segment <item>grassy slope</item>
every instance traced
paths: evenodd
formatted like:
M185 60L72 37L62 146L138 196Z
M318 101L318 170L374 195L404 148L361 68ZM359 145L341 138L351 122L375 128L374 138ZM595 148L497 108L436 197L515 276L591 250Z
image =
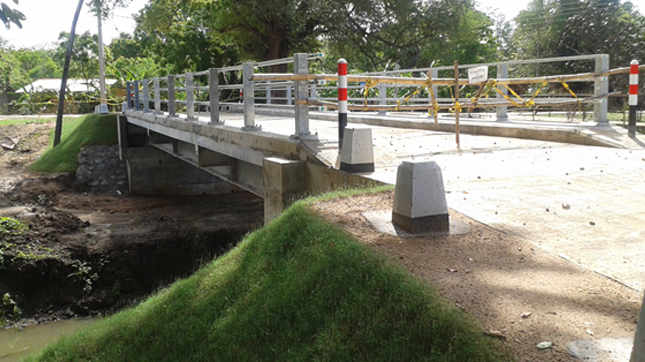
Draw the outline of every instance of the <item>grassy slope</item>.
M39 159L30 166L30 171L45 172L75 172L78 165L77 156L82 146L86 145L115 144L118 142L116 119L116 114L101 115L97 114L90 114L71 120L64 120L61 138L61 143L55 148L49 147Z
M64 340L27 360L34 361L346 361L500 361L509 359L500 354L497 342L485 337L472 319L440 298L435 290L353 240L344 232L319 219L304 201L292 207L273 223L247 237L240 245L224 256L207 265L190 278L179 281L138 306L106 319L87 330Z

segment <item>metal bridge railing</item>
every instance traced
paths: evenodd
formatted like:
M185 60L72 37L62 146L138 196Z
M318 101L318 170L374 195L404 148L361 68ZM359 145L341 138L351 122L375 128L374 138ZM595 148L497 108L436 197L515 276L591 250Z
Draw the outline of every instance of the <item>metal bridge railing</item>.
M464 108L471 110L477 107L495 107L498 121L507 119L507 107L532 107L546 105L554 106L568 104L593 104L595 122L607 122L608 95L608 79L610 75L628 72L629 68L609 69L609 56L604 54L578 56L427 68L394 70L383 72L348 75L349 111L411 111L426 110L436 118L440 110L458 111ZM204 71L136 81L126 86L132 91L127 93L127 108L173 116L184 113L186 118L195 119L199 113L209 112L211 123L221 123L220 109L241 108L244 113L244 130L259 130L255 123L255 110L260 107L289 108L295 112L295 135L302 137L309 136L308 112L311 107L318 109L336 109L338 74L310 74L308 60L322 58L324 54L312 54L296 54L292 57L265 62L247 62L239 66L223 68L212 68ZM593 61L593 72L535 77L512 77L508 74L514 67L546 64L565 61ZM475 67L495 68L497 77L473 84L463 74ZM556 82L569 92L550 99L542 99L537 96L547 84ZM579 98L568 86L567 82L593 82L593 94ZM293 63L293 74L256 73L256 69ZM533 94L519 94L512 88L520 85L540 85ZM472 92L477 89L475 97L465 97L459 94L463 86L470 86ZM444 94L450 88L451 98L439 98L441 86ZM454 76L440 78L441 73L453 72ZM227 84L220 84L220 79L224 79ZM488 97L492 93L494 98Z

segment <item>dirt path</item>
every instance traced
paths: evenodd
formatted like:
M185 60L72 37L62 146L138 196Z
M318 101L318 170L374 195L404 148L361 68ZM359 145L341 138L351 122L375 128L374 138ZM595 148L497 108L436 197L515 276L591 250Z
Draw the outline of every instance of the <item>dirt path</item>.
M392 210L393 192L384 195L355 197L337 202L320 204L315 207L328 220L341 226L356 236L358 240L371 246L414 274L436 286L444 296L482 322L485 333L500 336L519 361L577 361L566 351L570 342L578 340L596 341L607 338L615 339L620 338L633 339L642 296L637 292L580 266L548 253L519 237L500 232L457 213L452 213L451 218L467 224L471 230L469 234L404 239L379 232L370 225L362 213L381 210ZM621 351L616 350L597 360L615 361ZM551 341L554 347L541 351L535 346L542 341Z

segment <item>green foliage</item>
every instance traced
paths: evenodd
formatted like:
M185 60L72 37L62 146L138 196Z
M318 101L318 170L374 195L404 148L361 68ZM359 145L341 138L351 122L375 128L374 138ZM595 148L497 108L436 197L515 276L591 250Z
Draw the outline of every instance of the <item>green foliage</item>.
M16 245L5 241L0 241L0 270L4 269L6 268L6 264L12 260L9 258L5 258L5 252L11 249Z
M99 74L98 51L98 35L86 31L84 34L76 34L72 53L69 74L69 78L79 78L88 80L98 78ZM59 63L63 65L68 46L70 34L62 31L59 35L59 44L56 53L56 57Z
M41 157L30 166L30 170L40 172L74 172L78 166L77 156L82 146L87 145L116 144L118 141L116 121L116 115L112 114L103 115L95 114L91 114L72 120L67 120L63 123L62 138L61 142L56 148L50 148L43 153Z
M6 217L2 217L0 220L0 235L9 235L14 236L23 234L28 228L27 226L20 222L14 219Z
M15 301L14 301L9 293L5 293L2 298L2 302L0 304L0 327L4 325L7 320L16 320L20 318L22 314L22 312Z
M497 342L485 336L471 318L441 298L436 290L350 238L347 234L317 217L304 202L292 207L270 225L252 234L231 252L204 267L191 277L180 281L141 304L107 319L30 357L28 361L79 361L86 360L119 361L134 355L141 361L485 361L511 360L501 352Z
M2 2L0 5L0 19L4 24L7 29L10 29L11 23L15 24L18 28L22 28L22 23L20 22L26 19L23 13L18 10L10 8L6 3ZM19 4L19 0L13 0L14 4Z

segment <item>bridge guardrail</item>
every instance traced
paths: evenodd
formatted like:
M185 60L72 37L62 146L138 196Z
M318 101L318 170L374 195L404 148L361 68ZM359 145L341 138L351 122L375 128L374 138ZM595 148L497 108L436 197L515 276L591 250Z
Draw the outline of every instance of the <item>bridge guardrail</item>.
M438 67L419 69L392 70L381 72L348 75L350 111L411 111L426 110L436 118L440 110L459 111L467 107L469 111L477 107L495 107L498 121L507 119L507 107L532 107L546 105L593 104L594 120L599 123L607 121L607 97L617 93L608 93L608 76L629 72L629 67L609 70L609 56L604 54L579 56ZM160 114L164 110L173 117L183 111L188 119L195 119L199 113L210 112L210 123L220 123L220 108L242 105L244 113L244 130L258 130L254 120L255 110L257 106L292 107L296 115L295 136L309 137L308 116L309 107L336 108L337 84L338 78L337 74L310 74L308 67L308 60L321 58L325 54L297 54L293 57L264 62L248 62L239 66L219 68L158 78L140 80L128 85L133 92L127 92L127 107ZM516 66L528 66L563 61L592 61L594 71L585 73L515 78L509 77L509 70ZM480 83L471 84L462 74L473 67L495 67L497 77ZM537 96L549 83L558 83L568 92L549 99L542 99ZM566 82L593 82L593 94L580 96L571 91ZM293 63L294 72L290 74L256 73L255 69ZM450 98L440 97L439 87L447 87L452 90L455 84L459 85ZM465 85L478 89L474 97L464 97L459 94ZM539 86L533 87L528 95L516 91L520 85ZM439 78L440 73L454 72L454 77ZM225 80L226 84L219 84L220 77ZM416 78L401 76L417 74ZM494 98L487 97L494 92ZM152 102L154 110L149 109Z

